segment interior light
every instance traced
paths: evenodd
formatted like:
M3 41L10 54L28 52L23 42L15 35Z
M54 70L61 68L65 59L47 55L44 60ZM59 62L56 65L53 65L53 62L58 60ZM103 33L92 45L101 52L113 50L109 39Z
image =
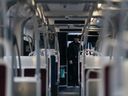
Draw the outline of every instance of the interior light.
M44 15L43 9L42 6L41 7L38 3L37 8L37 13L36 11L37 15L35 16L39 16L42 20L43 18L44 23L47 24L47 21Z
M44 14L43 7L40 8L40 9L42 16L43 19L45 24L47 24L47 21Z
M95 21L94 20L94 18L91 18L91 22Z
M39 6L37 6L37 10L40 18L42 18L41 13Z
M79 33L76 32L72 33L74 32L71 32L67 34L70 35L81 35L83 33L77 32Z
M39 16L38 12L36 10L36 16Z
M35 0L32 0L32 5L35 6Z
M100 4L99 2L97 6L98 8L99 10L102 6L101 2Z

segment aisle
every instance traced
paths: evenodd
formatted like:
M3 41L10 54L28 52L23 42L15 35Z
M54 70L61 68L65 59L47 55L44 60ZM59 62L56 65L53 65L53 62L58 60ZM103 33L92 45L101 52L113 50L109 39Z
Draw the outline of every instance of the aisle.
M61 87L59 88L59 92L58 96L79 96L79 87L67 87L69 88L65 87Z

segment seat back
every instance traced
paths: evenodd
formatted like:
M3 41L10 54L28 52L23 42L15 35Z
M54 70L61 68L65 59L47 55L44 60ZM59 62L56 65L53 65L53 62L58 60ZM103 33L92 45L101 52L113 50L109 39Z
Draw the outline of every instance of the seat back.
M0 64L0 96L6 96L6 83L7 85L6 81L6 77L7 71L6 73L7 70L5 65L4 64Z
M36 78L32 77L15 77L14 82L14 96L36 96L36 84L37 82Z

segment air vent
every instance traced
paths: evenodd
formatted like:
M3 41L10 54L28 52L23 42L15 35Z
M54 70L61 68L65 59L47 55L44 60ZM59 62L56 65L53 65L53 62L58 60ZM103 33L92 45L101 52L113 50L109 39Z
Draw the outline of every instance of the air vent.
M81 24L77 24L73 26L76 27L84 27L84 23L83 25Z
M89 32L88 35L99 35L98 32Z
M74 31L74 32L78 31L82 31L82 29L60 29L60 31L64 31L65 32L70 31Z
M85 24L85 21L83 20L55 20L54 23L57 24Z

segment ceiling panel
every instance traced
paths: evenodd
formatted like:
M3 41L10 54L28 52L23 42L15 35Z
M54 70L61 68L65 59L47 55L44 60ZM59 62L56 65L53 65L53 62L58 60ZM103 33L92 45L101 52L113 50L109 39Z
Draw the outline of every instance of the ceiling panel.
M104 0L37 0L38 3L53 3L51 4L56 3L61 3L59 4L64 3L62 4L66 3L64 4L71 3L77 4L80 3L93 3L97 1L102 2L106 1Z
M59 10L64 11L82 11L84 8L85 4L48 4L50 11L61 11Z
M101 0L36 0L39 2L37 3L42 3L44 11L44 14L49 22L50 27L51 26L54 26L57 33L58 32L65 32L63 31L72 32L82 32L84 25L85 24L87 23L87 19L89 18L89 13L91 12L91 8L94 8L91 6L95 6L96 2ZM93 17L91 18L96 18L100 17L101 19L102 15L101 12L97 11L98 12L93 12ZM94 23L93 25L95 25Z
M77 32L75 31L79 32L80 31L81 33L82 29L60 29L60 31L64 31L65 32L69 31L72 32L70 31Z

